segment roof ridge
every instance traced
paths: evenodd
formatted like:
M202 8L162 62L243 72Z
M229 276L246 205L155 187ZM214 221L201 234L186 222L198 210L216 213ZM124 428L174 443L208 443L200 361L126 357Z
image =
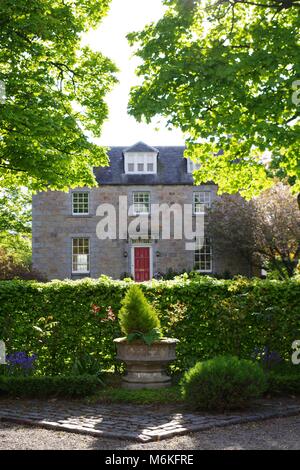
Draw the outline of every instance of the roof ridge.
M151 146L147 144L142 141L139 141L137 142L131 146L124 149L123 148L123 152L127 152L132 151L141 152L145 151L145 149L154 153L154 152L158 152L158 149Z
M149 147L154 151L159 153L159 150L165 150L169 149L171 150L178 149L183 150L181 149L186 149L186 146L182 145L159 145L154 147ZM108 149L108 153L112 150L119 150L123 152L121 153L125 153L126 152L134 146L125 148L125 147L120 145L116 146L106 146Z

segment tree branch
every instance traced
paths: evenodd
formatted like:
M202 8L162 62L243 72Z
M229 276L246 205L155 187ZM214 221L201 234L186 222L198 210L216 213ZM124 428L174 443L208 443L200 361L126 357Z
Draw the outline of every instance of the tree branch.
M238 3L243 4L261 7L262 8L275 8L279 10L286 9L294 7L300 7L300 2L297 0L280 0L276 3L261 3L253 1L245 0L218 0L218 1L215 5L227 3L229 3L233 5Z

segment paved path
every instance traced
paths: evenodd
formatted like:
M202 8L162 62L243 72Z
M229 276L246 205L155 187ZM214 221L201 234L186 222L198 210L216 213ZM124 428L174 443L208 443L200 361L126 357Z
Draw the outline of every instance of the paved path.
M291 401L261 401L250 412L223 414L212 414L181 412L175 407L156 409L152 406L110 405L97 404L93 405L86 405L79 401L72 401L66 402L62 401L14 400L0 400L0 420L23 424L33 425L55 430L66 431L100 437L123 439L145 442L158 440L197 431L201 431L217 427L224 427L230 425L257 421L300 414L300 403Z
M153 454L156 450L173 452L193 450L300 450L300 415L290 417L267 420L234 425L181 435L159 441L141 442L129 440L121 440L67 432L45 429L39 427L23 425L7 422L0 422L0 450L105 450L110 451L125 450L129 452L136 450L148 450Z

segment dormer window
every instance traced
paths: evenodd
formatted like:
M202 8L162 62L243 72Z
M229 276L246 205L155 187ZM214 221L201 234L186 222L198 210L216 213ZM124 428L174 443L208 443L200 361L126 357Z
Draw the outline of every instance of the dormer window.
M157 174L157 160L158 150L140 142L133 146L128 148L123 151L124 157L124 169L126 174Z
M130 174L156 174L157 159L157 155L152 153L151 154L147 153L129 153L124 155L125 161L125 173Z
M191 174L196 170L200 169L201 164L197 162L197 163L192 160L188 158L187 161L187 173Z

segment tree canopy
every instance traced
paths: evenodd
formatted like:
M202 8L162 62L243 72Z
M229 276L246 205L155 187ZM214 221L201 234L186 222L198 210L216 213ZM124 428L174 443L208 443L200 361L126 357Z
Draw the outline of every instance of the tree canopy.
M165 0L166 12L160 20L147 26L142 32L131 33L128 37L131 44L137 48L136 54L143 60L136 73L142 78L142 84L132 88L128 111L138 120L145 119L148 123L156 114L166 117L170 126L180 127L186 135L187 145L186 156L201 162L201 168L195 174L195 183L214 181L219 185L219 192L240 193L249 199L274 184L278 177L288 182L296 194L300 192L299 124L300 108L300 49L299 42L300 20L300 0L208 0L204 2L189 0Z
M25 188L18 188L6 189L0 188L0 279L10 278L10 276L29 276L31 269L31 220L31 193Z
M109 0L1 0L0 7L0 186L7 188L26 186L35 189L65 189L79 185L91 185L96 184L91 166L107 164L106 150L92 142L92 138L100 135L102 122L107 118L106 95L116 81L115 76L116 69L113 63L101 54L81 45L82 34L92 27L96 26L108 10Z
M11 189L0 189L0 238L3 233L7 232L23 234L30 234L31 230L31 193L21 188L15 188Z
M295 273L300 259L300 213L297 209L297 201L290 191L289 187L282 184L278 184L262 192L260 196L248 201L238 195L224 195L214 202L208 216L208 234L212 237L214 245L216 251L237 254L258 268L275 271L279 278L292 277Z

